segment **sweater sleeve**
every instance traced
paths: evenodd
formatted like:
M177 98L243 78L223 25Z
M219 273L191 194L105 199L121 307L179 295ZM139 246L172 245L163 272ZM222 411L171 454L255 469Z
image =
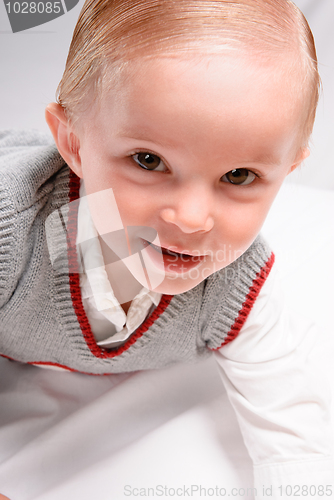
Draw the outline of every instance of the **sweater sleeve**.
M37 131L12 131L0 131L0 307L4 306L14 292L21 275L31 254L32 236L31 238L33 224L41 207L47 202L47 198L53 188L52 182L48 180L64 163L57 152L50 137Z
M0 154L1 158L0 165L0 307L2 307L6 301L9 284L9 276L14 272L13 267L15 267L15 228L17 216L17 212L15 208L14 200L12 199L7 179L4 173L4 167L6 164L6 159L13 153L13 149L10 143L10 133L2 132L0 135Z
M334 498L334 466L332 442L332 427L330 417L330 382L324 359L325 346L322 333L312 324L303 318L289 312L284 304L277 276L276 264L273 268L239 335L233 342L218 350L215 354L229 398L236 412L244 440L254 464L254 481L258 500L270 497L275 500L286 499L297 496L308 499L315 498Z

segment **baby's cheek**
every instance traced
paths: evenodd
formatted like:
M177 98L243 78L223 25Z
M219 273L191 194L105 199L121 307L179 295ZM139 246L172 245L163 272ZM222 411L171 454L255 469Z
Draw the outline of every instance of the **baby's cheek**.
M1 494L0 495L0 500L11 500L9 498Z
M252 242L259 232L265 219L267 212L264 207L259 204L252 205L246 204L240 204L237 208L235 205L233 210L227 210L220 221L220 234L224 235L224 240L235 248L239 248L241 250L247 248Z

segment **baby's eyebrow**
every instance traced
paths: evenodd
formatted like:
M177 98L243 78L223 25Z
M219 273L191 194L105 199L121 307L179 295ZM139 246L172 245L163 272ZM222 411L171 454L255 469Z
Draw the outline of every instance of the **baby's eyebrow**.
M280 163L280 159L271 154L265 154L255 158L252 160L247 159L244 163L260 164L265 165L278 166Z
M121 139L136 140L134 141L151 143L152 145L156 145L162 148L172 148L176 146L171 139L163 136L159 132L158 130L152 130L145 128L139 129L137 126L135 129L129 128L120 128L117 133L117 137Z
M131 132L131 130L121 130L117 133L117 137L120 138L125 139L129 139L144 142L150 142L156 144L160 146L165 146L169 144L167 144L160 141L155 137L151 137L150 135L146 135L143 133Z

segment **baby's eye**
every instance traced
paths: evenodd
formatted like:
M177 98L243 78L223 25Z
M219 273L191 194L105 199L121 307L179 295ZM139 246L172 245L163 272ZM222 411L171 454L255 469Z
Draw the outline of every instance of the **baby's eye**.
M142 153L137 153L132 156L132 157L137 164L144 169L154 171L164 171L167 169L166 168L163 162L160 158L160 157L151 153L145 152L140 152Z
M222 181L237 185L246 185L252 183L256 176L252 171L245 169L236 169L227 173L222 177Z

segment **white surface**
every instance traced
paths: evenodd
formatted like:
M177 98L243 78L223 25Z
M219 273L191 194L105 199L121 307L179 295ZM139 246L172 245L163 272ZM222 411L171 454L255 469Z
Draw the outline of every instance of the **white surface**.
M84 2L80 0L79 4L68 13L46 24L15 34L11 32L4 4L0 1L0 60L1 66L0 89L0 129L9 128L36 128L42 130L48 130L44 118L44 109L48 103L55 100L55 92L63 71L72 34L79 12ZM333 148L334 134L334 32L333 28L334 10L334 0L296 0L295 3L303 10L314 32L318 54L320 72L323 84L323 92L319 107L311 146L312 154L301 168L291 176L294 182L327 189L334 188Z
M125 495L125 486L151 488L161 485L173 488L195 485L205 488L225 487L231 495L231 488L252 488L251 462L245 448L232 410L213 362L190 366L176 366L167 370L103 377L94 377L71 373L59 373L0 359L0 491L12 500L86 500L94 498L101 500L132 498ZM334 247L334 229L332 219L334 211L334 194L329 191L321 191L297 186L285 186L275 203L264 232L272 243L283 270L283 279L291 307L308 317L317 319L326 332L327 342L323 349L324 359L334 380L333 356L334 344L332 313L334 272L332 258ZM250 500L252 496L250 490L234 497ZM171 496L144 496L139 498L167 498ZM199 497L199 491L192 496Z

